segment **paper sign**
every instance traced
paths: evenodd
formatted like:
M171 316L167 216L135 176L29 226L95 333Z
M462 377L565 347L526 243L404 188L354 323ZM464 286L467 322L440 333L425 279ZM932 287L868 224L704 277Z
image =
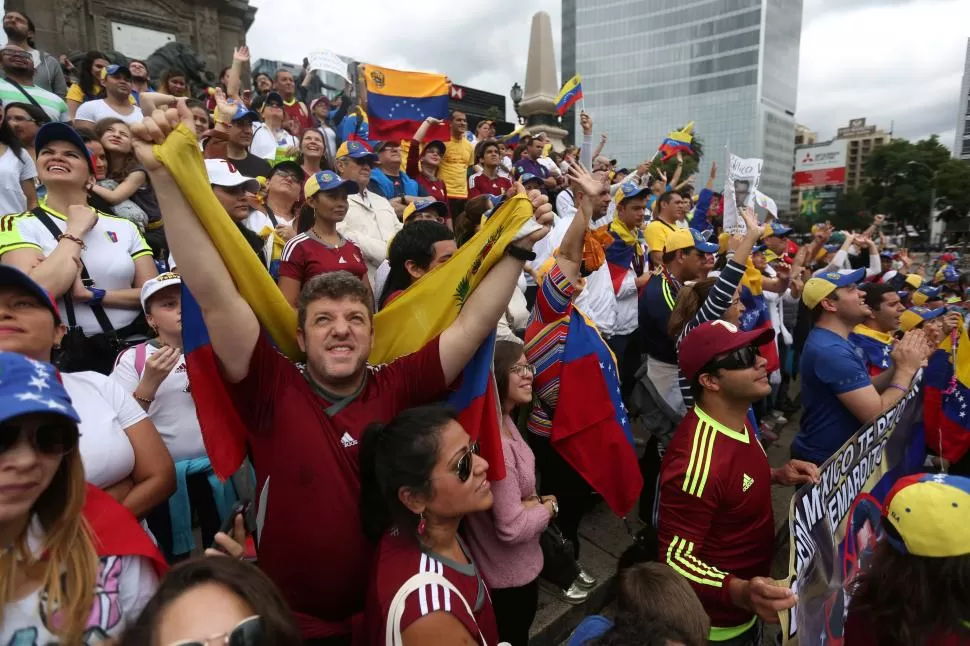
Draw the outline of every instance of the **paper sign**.
M309 69L313 71L318 71L332 73L340 77L349 82L350 78L348 74L348 64L331 51L327 50L322 50L308 54Z
M755 198L757 205L768 211L773 217L777 217L778 213L777 205L773 199L757 190L755 190Z
M753 208L755 204L755 196L760 180L764 160L757 158L742 158L730 153L729 173L725 181L723 204L724 208L723 227L726 232L739 232L744 230L743 220L739 216L739 208Z

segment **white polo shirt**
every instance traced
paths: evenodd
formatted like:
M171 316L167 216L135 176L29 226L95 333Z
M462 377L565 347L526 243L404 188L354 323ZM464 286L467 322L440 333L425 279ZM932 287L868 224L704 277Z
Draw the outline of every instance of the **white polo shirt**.
M133 124L141 122L144 118L142 111L138 106L132 105L133 111L129 114L121 114L108 105L105 99L98 99L85 102L79 106L75 114L75 121L89 121L95 123L106 118L117 118L129 124Z
M94 282L94 286L108 291L132 288L135 272L134 260L143 257L151 258L152 252L134 224L128 220L98 212L98 219L95 225L83 238L86 248L82 249L81 258ZM11 215L0 218L0 258L7 252L23 248L37 249L45 256L51 255L57 244L56 239L40 220L28 212L20 215ZM77 323L88 337L103 331L87 304L74 302L74 307ZM140 309L124 309L104 307L105 312L112 325L117 330L131 324L140 313ZM66 217L48 207L42 198L39 205L44 209L61 232L66 231ZM64 322L67 323L67 314L63 298L58 298L57 303Z

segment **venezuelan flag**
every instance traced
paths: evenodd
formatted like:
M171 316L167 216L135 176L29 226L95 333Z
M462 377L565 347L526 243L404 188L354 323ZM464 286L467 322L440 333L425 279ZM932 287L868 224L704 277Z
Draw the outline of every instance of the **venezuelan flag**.
M605 228L614 241L605 250L605 256L615 293L619 293L620 288L628 270L633 269L637 275L641 275L644 269L644 245L641 231L632 232L617 219Z
M366 103L370 140L410 140L421 123L428 117L435 117L444 120L449 117L449 82L445 75L403 71L363 64L361 72L364 76L367 95ZM437 139L447 141L450 137L449 125L443 123L428 130L425 141Z
M500 140L508 146L514 147L520 143L525 133L525 126L520 126L512 132L501 137Z
M742 281L740 300L745 307L745 312L741 315L740 326L745 331L770 328L772 325L766 301L763 294L763 277L749 259ZM766 369L769 373L779 369L780 361L776 341L772 339L759 347L759 352L767 361Z
M952 463L961 460L970 448L970 339L965 328L960 330L956 348L953 348L951 340L944 341L944 345L931 357L924 383L925 396L924 405L925 438L928 446Z
M556 106L557 114L561 116L565 114L573 104L583 98L583 93L581 83L581 76L577 74L573 77L564 83L558 96L557 95Z
M555 449L603 498L613 511L621 517L629 513L639 497L643 483L636 456L631 428L622 398L615 358L591 322L574 306L569 315L569 324L562 361L558 404L554 412L550 439Z
M673 157L679 152L685 154L693 154L693 150L692 146L694 122L692 121L681 129L670 132L665 139L659 148L659 151L662 155L662 160L665 161Z
M369 359L372 364L387 363L419 349L449 326L457 317L462 307L492 266L501 259L506 249L534 212L526 196L519 195L503 202L472 239L460 248L446 264L428 273L374 317L375 339ZM499 480L505 477L500 430L501 418L492 370L492 360L495 340L494 333L482 345L467 366L455 391L448 401L459 410L459 420L470 435L479 442L482 456L489 462L489 480Z
M856 326L849 336L849 341L865 352L870 376L877 376L891 366L892 335L880 332L861 324Z

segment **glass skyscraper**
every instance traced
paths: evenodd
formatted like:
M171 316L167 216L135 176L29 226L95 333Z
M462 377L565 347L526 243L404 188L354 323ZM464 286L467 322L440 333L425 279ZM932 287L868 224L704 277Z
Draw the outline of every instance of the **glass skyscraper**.
M586 110L593 116L595 133L608 133L607 153L629 168L652 156L667 133L693 120L706 150L696 182L703 185L713 159L724 169L728 151L743 157L760 157L765 160L761 189L785 209L791 188L802 0L562 0L562 78L567 79L578 72L582 76ZM718 185L723 186L724 173L719 173Z

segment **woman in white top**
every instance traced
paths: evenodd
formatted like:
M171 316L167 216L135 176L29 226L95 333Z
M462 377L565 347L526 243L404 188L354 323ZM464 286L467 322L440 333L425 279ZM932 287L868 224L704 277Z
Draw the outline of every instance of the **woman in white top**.
M175 488L174 465L165 445L151 421L130 394L105 375L93 372L61 373L62 381L79 414L81 435L80 452L88 482L108 493L137 517L141 517L169 496ZM50 363L53 348L61 344L66 331L58 313L43 287L12 266L0 265L0 327L4 332L0 337L0 351L20 353L38 362Z
M298 153L299 145L298 138L286 131L283 127L284 118L283 99L277 92L270 92L267 96L261 110L261 116L263 123L254 127L253 139L250 148L252 154L270 161L285 159L295 159Z
M0 101L0 215L23 212L37 207L37 197L35 183L37 172L35 163L13 131L4 114L2 103Z
M150 539L135 524L134 519L105 494L87 485L78 445L78 416L52 365L35 361L17 353L1 352L0 357L0 426L0 546L0 637L2 644L49 644L94 645L113 641L136 619L155 591L164 563ZM35 314L51 317L41 306Z
M139 297L141 284L158 273L150 249L133 222L96 211L88 206L89 192L96 182L93 165L82 137L68 124L53 122L44 125L38 132L36 140L38 175L48 191L35 214L13 218L7 227L0 227L0 261L26 272L56 298L71 328L68 345L70 361L61 364L63 370L94 370L106 375L111 371L116 350L113 345L116 338L123 340L146 332ZM89 274L89 280L82 280L81 264Z

